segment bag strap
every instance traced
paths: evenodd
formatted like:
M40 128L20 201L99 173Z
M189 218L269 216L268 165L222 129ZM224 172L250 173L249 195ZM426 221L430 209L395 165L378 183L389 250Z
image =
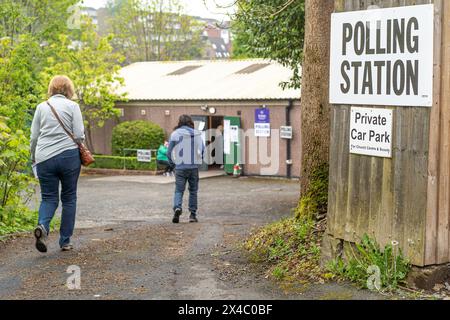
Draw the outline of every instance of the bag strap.
M51 105L49 101L45 102L48 104L57 120L61 126L70 138L78 145L80 144L76 141L76 140L74 136L65 126L59 116L55 108Z

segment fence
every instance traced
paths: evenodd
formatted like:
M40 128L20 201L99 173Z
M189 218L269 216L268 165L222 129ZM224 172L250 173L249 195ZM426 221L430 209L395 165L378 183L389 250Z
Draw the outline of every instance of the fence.
M403 251L414 265L423 266L450 262L449 220L450 216L450 0L388 0L384 1L336 0L336 7L341 11L366 10L371 4L378 4L381 8L435 3L434 91L433 108L413 107L368 106L375 108L389 109L393 110L392 158L380 158L349 154L350 105L331 105L331 140L328 233L332 238L353 242L359 241L364 234L372 235L382 246L396 240Z

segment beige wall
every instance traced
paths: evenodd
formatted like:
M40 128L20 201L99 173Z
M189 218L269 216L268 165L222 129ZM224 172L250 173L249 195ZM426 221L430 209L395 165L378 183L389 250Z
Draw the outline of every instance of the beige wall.
M270 110L271 129L278 129L285 124L285 109L289 102L287 101L258 101L254 102L175 102L171 103L155 102L133 102L117 105L124 110L124 116L120 118L120 122L134 120L146 120L154 122L160 125L164 130L168 137L176 125L180 115L184 114L195 115L208 115L208 113L202 111L200 107L206 104L210 107L216 107L216 114L213 116L237 116L240 111L241 123L243 130L252 129L254 125L254 114L255 108L258 108L265 104ZM298 99L291 110L291 123L294 133L291 142L291 157L293 161L291 172L293 177L299 177L300 173L300 151L301 147L300 140L300 102ZM112 129L117 123L117 121L108 121L104 128L98 129L94 132L94 142L95 152L101 154L111 154L111 135ZM287 141L284 139L279 139L279 170L273 175L280 176L286 176L286 155ZM244 165L244 174L249 175L260 175L261 166L258 164L249 165ZM270 146L271 142L269 137L267 142L268 146L267 149L270 156ZM249 143L248 138L246 143L248 151ZM248 163L248 153L246 156L246 163ZM170 115L166 115L166 111L170 111ZM142 115L142 110L145 110L145 115Z

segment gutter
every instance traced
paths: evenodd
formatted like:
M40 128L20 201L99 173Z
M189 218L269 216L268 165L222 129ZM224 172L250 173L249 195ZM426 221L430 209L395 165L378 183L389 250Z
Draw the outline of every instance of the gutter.
M286 177L290 179L292 178L292 160L291 143L292 139L286 139ZM294 106L294 100L290 98L288 105L285 109L285 118L286 126L291 126L291 111Z

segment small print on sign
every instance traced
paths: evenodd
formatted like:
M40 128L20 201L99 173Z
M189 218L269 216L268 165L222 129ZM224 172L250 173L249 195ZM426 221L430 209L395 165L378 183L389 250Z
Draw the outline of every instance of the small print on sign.
M292 139L293 137L293 133L292 126L281 126L280 129L280 138L285 139Z
M350 153L355 154L366 155L380 157L391 158L392 152L392 120L393 110L370 108L351 108L350 141Z
M270 137L271 130L270 123L256 123L254 124L254 128L255 136L258 137Z
M140 162L151 162L151 150L138 150L137 153L137 160Z

